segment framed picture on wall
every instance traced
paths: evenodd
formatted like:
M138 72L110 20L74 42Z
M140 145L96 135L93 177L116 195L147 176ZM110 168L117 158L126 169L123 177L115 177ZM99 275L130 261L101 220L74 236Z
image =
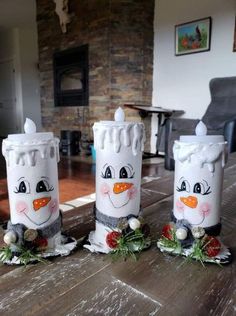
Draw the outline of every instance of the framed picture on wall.
M204 18L181 24L175 26L175 55L177 56L187 54L197 53L211 50L210 49L211 35L211 27L212 21L211 17Z
M234 34L234 41L233 48L233 52L236 52L236 18L235 16L235 21Z

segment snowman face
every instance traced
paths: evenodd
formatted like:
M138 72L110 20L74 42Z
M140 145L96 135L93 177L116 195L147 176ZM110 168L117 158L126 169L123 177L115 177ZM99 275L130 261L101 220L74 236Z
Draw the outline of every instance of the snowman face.
M21 223L30 228L34 229L40 227L46 226L53 222L59 215L58 188L57 166L53 161L38 160L38 164L42 168L38 168L30 166L18 166L8 171L8 186L11 215L11 222L14 224Z
M108 200L111 206L116 209L119 209L129 204L130 201L136 197L137 193L137 188L135 184L135 172L133 166L129 163L122 165L121 163L117 166L110 164L106 163L102 168L100 177L102 178L100 189L100 191L105 199Z
M209 183L209 178L208 180L204 179L196 179L192 181L183 176L178 179L176 183L175 194L175 216L179 219L186 219L191 225L195 226L203 226L206 219L211 213L212 209L211 202L211 197L212 193L211 186Z
M57 199L53 198L53 194L54 188L49 178L45 176L43 176L35 181L30 181L25 177L20 177L17 181L14 191L15 196L16 194L15 210L17 213L19 215L26 218L31 223L38 226L45 224L50 220L53 214L57 211L58 207L58 203Z

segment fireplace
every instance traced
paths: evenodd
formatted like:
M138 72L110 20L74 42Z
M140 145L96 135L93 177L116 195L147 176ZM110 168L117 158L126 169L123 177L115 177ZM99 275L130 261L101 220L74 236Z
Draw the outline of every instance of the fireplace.
M79 47L66 50L54 53L53 57L54 77L54 94L55 106L88 106L88 45L84 45Z

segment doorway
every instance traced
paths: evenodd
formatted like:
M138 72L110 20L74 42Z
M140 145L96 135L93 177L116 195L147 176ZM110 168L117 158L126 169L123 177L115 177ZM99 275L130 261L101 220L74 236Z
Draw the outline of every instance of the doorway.
M15 74L14 63L13 59L4 61L0 61L0 137L2 138L7 137L8 134L17 133L19 132L19 127L17 113L17 101L16 97L15 78Z

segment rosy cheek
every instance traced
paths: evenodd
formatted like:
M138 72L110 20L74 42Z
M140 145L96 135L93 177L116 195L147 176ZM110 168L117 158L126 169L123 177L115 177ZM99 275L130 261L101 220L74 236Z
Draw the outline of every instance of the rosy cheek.
M59 204L57 199L54 199L50 201L48 207L51 213L56 212L58 210Z
M102 196L104 196L110 192L110 187L105 183L103 183L100 188L100 193L101 191Z
M127 193L129 198L130 199L134 199L137 195L137 188L134 186L132 186L128 191Z
M184 205L181 201L177 200L176 203L176 209L180 212L184 212L185 205L184 207Z
M211 210L211 207L209 203L205 202L206 203L202 203L199 207L199 210L200 214L206 217L210 214Z
M22 201L18 201L15 206L16 212L20 215L21 215L28 212L29 210L29 208L26 202Z

